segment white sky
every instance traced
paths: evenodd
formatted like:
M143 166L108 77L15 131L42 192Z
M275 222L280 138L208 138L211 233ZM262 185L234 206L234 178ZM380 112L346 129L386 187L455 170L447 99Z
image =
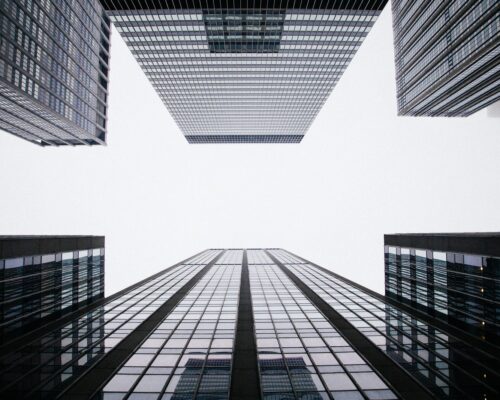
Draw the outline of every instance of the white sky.
M488 117L486 110L466 119L396 117L396 106L390 6L386 8L301 144L251 145L188 145L116 31L113 35L112 46L108 147L42 148L0 131L0 234L93 234L106 236L106 293L110 294L204 249L211 247L283 247L323 266L378 291L383 292L383 234L399 232L496 231L500 230L500 119Z

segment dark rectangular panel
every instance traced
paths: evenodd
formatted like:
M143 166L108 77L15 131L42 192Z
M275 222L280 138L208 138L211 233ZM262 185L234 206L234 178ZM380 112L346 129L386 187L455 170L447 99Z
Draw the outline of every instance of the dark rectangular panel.
M420 249L426 249L447 252L453 252L469 254L487 255L491 256L500 257L500 232L493 232L491 233L456 233L398 234L384 234L384 241L385 245L397 246Z
M84 250L94 248L103 248L105 245L105 236L0 236L0 259L14 258L18 257L38 255L60 252L65 252L79 250Z
M304 2L292 0L282 1L254 0L224 1L226 0L206 0L201 2L182 0L100 0L106 10L132 10L155 9L198 9L202 8L231 9L254 9L258 8L267 9L287 8L294 9L313 9L364 10L382 10L387 2L387 0L327 0L312 2Z
M226 143L300 143L304 135L186 135L187 141L192 144Z

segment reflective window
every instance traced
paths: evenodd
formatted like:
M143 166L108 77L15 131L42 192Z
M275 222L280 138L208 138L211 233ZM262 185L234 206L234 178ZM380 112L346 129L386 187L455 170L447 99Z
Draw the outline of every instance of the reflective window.
M217 250L210 250L164 272L157 277L129 290L117 297L109 300L103 305L97 306L76 319L57 328L22 347L0 357L0 373L3 389L11 393L21 393L26 394L33 390L48 398L55 397L62 383L80 374L106 354L163 304L206 265L196 262L209 262L221 252ZM152 358L151 349L156 348L157 340L167 339L167 336L154 336L144 343L146 352L135 355L125 367L126 374L139 374ZM100 252L92 252L92 257L87 253L88 262L96 257L100 257ZM122 385L132 378L117 378L116 383ZM41 363L38 354L45 355ZM66 262L74 262L70 259L63 261L64 266Z
M154 393L156 399L160 394L167 398L194 398L198 396L225 399L229 397L230 380L241 272L242 251L225 253L218 261L198 282L172 311L158 326L128 360L125 364L104 388L103 392L105 396L124 396L128 393L132 398L149 396ZM115 382L116 377L122 377L118 382L126 381L132 372L135 385L119 387ZM234 259L239 260L239 265L226 264ZM132 370L131 366L141 367Z
M279 394L277 398L303 399L344 398L364 398L361 378L357 382L350 367L355 366L367 373L376 374L320 312L273 262L270 258L258 255L257 250L251 255L256 264L249 263L250 282L257 343L260 376L263 396L270 399ZM396 399L396 397L386 384L374 388L365 385L372 393L365 395L371 398ZM278 254L287 260L299 260L292 255L281 250L273 250L273 254ZM262 260L271 261L269 264L260 264Z
M305 133L352 59L380 12L377 6L368 2L350 10L322 9L307 5L300 8L247 9L218 9L146 10L139 12L109 10L111 18L152 84L190 143L299 143ZM265 262L266 256L257 261L249 251L250 262Z
M428 324L366 292L339 277L301 259L299 263L284 263L284 265L370 340L395 361L418 379L438 396L446 397L455 392L457 398L481 396L494 397L498 392L494 387L500 380L498 360L491 355L487 355L464 342ZM401 265L404 255L414 270L413 275L418 274L418 265L432 267L432 252L403 251L398 248L396 254L386 251L390 271L406 268ZM357 364L348 367L353 378L359 388L366 391L381 390L382 396L384 383L371 371L357 369ZM338 357L342 362L349 364L357 361L351 350ZM284 259L281 253L274 250L269 251L278 258ZM446 257L441 254L436 259L441 264ZM486 378L491 385L484 385ZM431 275L430 280L436 281Z

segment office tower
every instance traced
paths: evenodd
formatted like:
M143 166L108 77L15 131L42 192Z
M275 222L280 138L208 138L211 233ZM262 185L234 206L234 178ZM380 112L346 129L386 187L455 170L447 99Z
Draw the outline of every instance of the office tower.
M0 5L0 129L42 146L55 145L93 145L106 143L106 132L110 23L98 0L1 0Z
M387 296L467 331L472 334L500 344L500 233L473 233L449 234L403 234L385 235L385 258L386 292Z
M416 399L447 398L451 399L498 398L500 387L499 348L458 330L451 333L443 322L437 328L426 315L417 318L403 305L354 283L289 252L279 249L213 249L207 250L105 299L88 308L3 345L0 359L1 395L18 398L31 397L57 399L243 399Z
M433 1L413 2L394 0L392 4L394 33L398 109L399 115L418 116L468 116L500 99L500 83L498 65L500 60L499 7L497 0L459 2L453 1Z
M192 2L177 0L153 1L101 0L108 14L189 143L297 143L301 140L382 10L387 0L361 1L337 1L331 0L307 2L285 1L218 1Z
M0 339L4 342L20 336L68 313L79 309L95 301L104 297L104 237L84 236L0 236Z

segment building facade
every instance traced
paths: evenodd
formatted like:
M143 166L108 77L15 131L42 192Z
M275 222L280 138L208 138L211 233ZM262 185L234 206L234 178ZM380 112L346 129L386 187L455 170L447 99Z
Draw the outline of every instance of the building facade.
M465 330L479 337L485 337L500 344L500 233L472 233L470 234L417 234L385 235L385 253L386 295Z
M182 0L142 1L120 0L101 0L111 19L189 143L299 143L381 12L387 0L296 2L292 1L268 2L239 0L234 2L210 1L195 3Z
M431 324L428 319L417 317L388 299L282 249L212 249L203 252L65 318L2 345L0 361L1 396L20 398L106 399L365 399L489 399L498 398L500 391L498 348L460 332L456 334Z
M499 60L500 62L499 4L496 0L476 1L421 1L411 2L400 0L393 0L392 4L394 32L398 111L400 115L417 116L468 116L500 99Z
M80 308L104 297L104 237L80 236L0 236L0 338L5 341L23 334L65 314Z
M0 4L0 129L39 145L92 145L105 144L110 40L110 23L98 0L3 0Z

